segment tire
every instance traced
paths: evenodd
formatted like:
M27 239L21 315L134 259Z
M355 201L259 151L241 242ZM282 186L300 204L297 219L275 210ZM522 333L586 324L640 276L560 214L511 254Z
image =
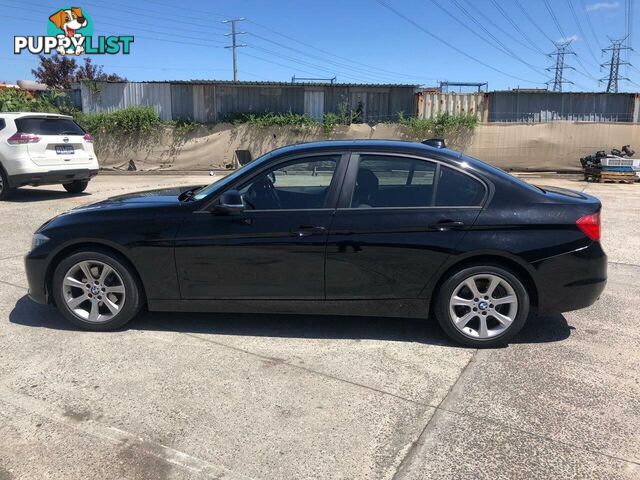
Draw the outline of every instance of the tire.
M523 327L529 314L530 298L526 288L516 274L507 268L496 264L468 266L454 272L443 282L436 295L435 314L442 328L449 337L461 344L476 348L491 348L507 344ZM476 286L475 295L471 288L472 284Z
M95 331L106 331L116 329L131 321L139 312L143 304L142 289L134 272L126 260L110 252L97 250L86 250L76 252L65 258L58 264L54 272L52 283L53 296L58 309L67 320L83 329ZM107 273L105 278L100 278L103 273ZM91 279L87 280L87 274L91 275Z
M8 177L4 169L0 164L0 202L8 199L14 194L16 189L12 187L10 187L8 181Z
M85 180L76 180L71 183L63 184L63 186L67 192L74 194L78 194L84 192L88 185L89 181Z

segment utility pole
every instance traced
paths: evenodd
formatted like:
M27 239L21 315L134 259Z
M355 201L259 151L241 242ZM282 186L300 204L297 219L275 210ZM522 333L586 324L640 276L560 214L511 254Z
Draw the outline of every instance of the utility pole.
M556 51L548 55L551 59L554 55L556 58L555 66L553 66L546 68L547 71L554 70L554 79L548 81L546 85L552 84L552 91L557 92L562 92L564 83L573 84L573 82L564 79L564 70L567 69L575 69L574 68L565 64L565 58L566 54L576 54L568 49L570 42L555 43Z
M609 67L609 77L600 80L601 82L608 80L606 93L618 93L618 84L619 80L629 80L625 77L620 77L619 70L620 65L630 65L630 63L625 61L621 61L620 56L621 50L631 50L631 47L623 46L623 42L628 38L626 37L617 41L610 38L611 46L602 50L603 53L611 50L611 58L610 62L601 64L602 67Z
M236 18L234 19L226 20L221 23L231 23L231 33L225 34L225 36L232 36L232 45L223 47L226 48L231 48L233 56L233 78L234 82L238 81L237 70L237 48L244 47L248 46L245 44L238 44L236 37L241 34L246 34L246 32L238 32L236 28L236 23L240 21L245 20L244 18Z

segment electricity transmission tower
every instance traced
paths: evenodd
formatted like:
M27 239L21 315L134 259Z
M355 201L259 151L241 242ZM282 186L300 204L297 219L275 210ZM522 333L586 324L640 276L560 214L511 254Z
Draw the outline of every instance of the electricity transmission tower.
M631 50L631 47L623 46L623 42L628 38L626 37L617 41L610 38L611 46L602 50L603 53L609 51L611 52L611 58L610 62L601 64L602 67L609 67L609 77L600 80L601 82L608 80L606 93L618 93L618 84L619 80L628 80L628 78L620 76L619 71L620 65L630 65L629 62L621 61L620 56L620 52L623 50Z
M238 32L236 28L236 23L240 21L244 20L244 18L237 18L235 19L225 20L221 23L231 23L231 33L225 34L225 36L232 36L232 45L223 47L226 48L231 48L233 53L233 80L238 82L237 69L237 54L236 49L242 47L246 47L246 44L238 44L236 39L237 35L246 34L246 32Z
M565 56L568 54L576 54L569 50L570 40L569 42L555 43L556 51L548 55L551 59L554 55L556 58L555 66L551 66L546 69L548 71L554 70L554 79L548 81L546 85L552 84L552 91L557 92L562 92L563 84L572 84L574 82L564 79L564 69L574 69L574 68L565 64Z

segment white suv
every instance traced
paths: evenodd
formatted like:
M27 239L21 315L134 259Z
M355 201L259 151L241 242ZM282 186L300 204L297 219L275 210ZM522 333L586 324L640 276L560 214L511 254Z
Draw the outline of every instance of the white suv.
M93 147L93 138L87 133L69 116L45 113L0 113L0 201L8 198L18 187L29 185L62 184L69 193L79 193L85 190L90 179L98 173L99 166Z

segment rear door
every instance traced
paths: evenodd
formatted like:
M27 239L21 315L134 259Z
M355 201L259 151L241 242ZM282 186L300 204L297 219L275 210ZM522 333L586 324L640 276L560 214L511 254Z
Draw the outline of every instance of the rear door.
M27 144L29 156L35 164L42 166L57 166L61 165L78 166L90 163L94 155L92 144L84 140L85 131L70 118L50 116L30 116L17 118L15 121L18 132L37 135L40 139L36 142Z
M449 256L453 253L468 229L474 224L486 195L486 185L465 173L423 158L391 154L363 154L352 154L345 180L327 242L326 277L327 299L401 299L418 298L431 277Z

